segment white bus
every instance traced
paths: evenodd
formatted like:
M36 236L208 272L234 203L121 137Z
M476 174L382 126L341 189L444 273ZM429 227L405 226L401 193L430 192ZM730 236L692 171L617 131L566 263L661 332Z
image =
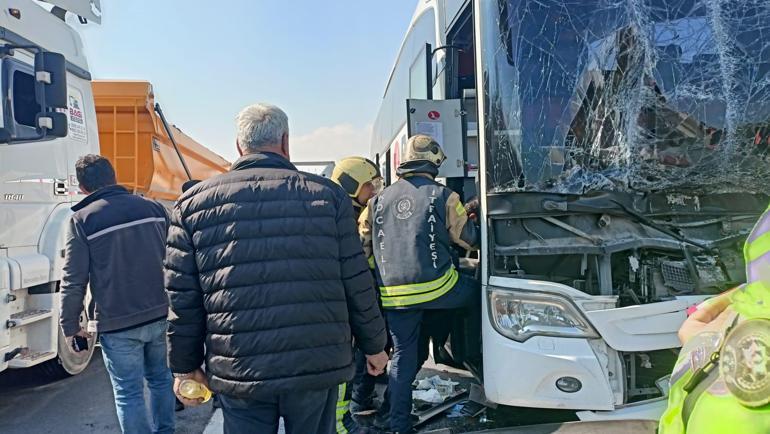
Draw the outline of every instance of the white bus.
M575 410L582 420L624 418L658 419L665 405L668 380L680 346L676 333L692 305L745 281L742 245L755 220L767 206L770 138L770 58L765 47L770 6L761 0L715 4L704 0L660 0L617 2L598 0L420 0L391 72L374 128L371 153L391 183L407 136L420 131L434 135L449 155L439 176L466 199L480 195L483 240L476 272L482 282L481 308L455 318L450 337L437 357L469 368L481 379L488 400L504 405Z

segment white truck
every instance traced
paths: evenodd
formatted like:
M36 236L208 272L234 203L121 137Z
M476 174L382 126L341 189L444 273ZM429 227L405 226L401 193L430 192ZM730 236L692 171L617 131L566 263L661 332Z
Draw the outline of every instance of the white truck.
M0 51L2 55L2 125L0 142L0 369L29 367L50 361L45 368L52 374L76 374L86 367L92 355L93 341L88 352L78 353L69 350L58 325L59 296L58 283L61 278L65 230L72 202L80 199L74 169L75 160L81 155L99 152L96 116L88 67L81 40L76 30L64 21L65 9L85 19L99 21L99 0L74 0L52 1L48 7L29 0L6 0L0 12ZM56 64L54 69L47 65L49 57Z
M766 1L714 2L699 0L665 0L614 2L595 0L420 0L395 62L374 127L371 153L390 183L409 134L428 133L442 144L448 157L439 176L466 199L480 197L483 242L477 261L461 260L482 282L479 306L466 316L455 315L448 340L433 353L441 361L466 366L480 379L488 400L502 405L572 410L582 419L657 419L665 407L668 379L680 345L676 333L692 305L745 281L741 244L769 201L770 97L770 58L766 49L770 6Z
M134 193L169 204L181 193L183 183L191 178L201 180L228 170L229 163L169 123L156 103L152 85L145 81L92 81L78 32L67 22L67 18L79 17L80 21L100 21L100 0L51 0L44 3L31 0L1 1L0 20L0 79L2 95L0 138L0 369L38 367L50 376L74 375L84 370L93 355L94 337L87 352L74 353L62 335L59 325L59 282L62 276L65 233L72 205L83 198L74 171L76 159L85 154L101 154L112 161L119 183ZM91 307L87 299L81 322L85 327Z

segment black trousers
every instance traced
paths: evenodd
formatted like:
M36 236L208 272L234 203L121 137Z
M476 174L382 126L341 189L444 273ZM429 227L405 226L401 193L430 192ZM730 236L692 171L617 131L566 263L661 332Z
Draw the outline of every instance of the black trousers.
M394 345L394 353L391 363L389 375L388 394L390 409L390 427L392 431L407 432L412 428L412 422L410 417L412 408L412 384L423 363L428 357L427 333L422 333L423 323L427 311L434 310L457 309L471 305L479 296L479 282L461 273L458 283L446 294L435 300L401 309L386 309L385 313Z
M330 389L320 390L304 390L287 393L264 399L257 399L247 400L220 396L224 420L224 434L247 434L258 433L273 434L278 432L280 418L283 417L286 434L305 434L309 433L332 434L336 432L336 406L338 387L336 386Z

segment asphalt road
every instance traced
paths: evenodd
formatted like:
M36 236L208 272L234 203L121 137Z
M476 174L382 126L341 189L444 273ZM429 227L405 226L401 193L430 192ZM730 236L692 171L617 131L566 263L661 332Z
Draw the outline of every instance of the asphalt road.
M43 434L120 433L118 422L114 406L112 389L98 348L90 365L84 372L77 376L53 382L46 382L35 370L11 371L0 373L0 434ZM202 434L212 414L211 404L207 404L194 409L187 409L177 413L177 433L186 434Z
M61 434L120 433L109 380L98 348L90 365L81 375L53 382L44 380L36 369L0 372L0 434ZM477 417L450 418L439 416L419 428L425 432L467 432L507 427L569 421L574 419L574 413L548 410L500 408L496 410L489 409ZM215 414L210 403L199 407L177 412L177 434L221 434L221 411ZM421 378L437 375L459 382L460 387L467 390L472 380L467 372L428 362L420 374Z

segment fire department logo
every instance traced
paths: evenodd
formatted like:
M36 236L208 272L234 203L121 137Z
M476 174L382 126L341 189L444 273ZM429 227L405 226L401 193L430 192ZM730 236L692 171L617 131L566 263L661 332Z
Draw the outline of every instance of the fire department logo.
M411 197L405 196L398 199L395 204L393 208L394 215L401 220L405 220L410 218L414 214L415 206L415 202Z
M741 404L751 407L759 407L770 403L770 359L768 355L770 351L770 320L762 319L751 319L741 323L728 335L720 356L720 374L725 382L729 391Z

